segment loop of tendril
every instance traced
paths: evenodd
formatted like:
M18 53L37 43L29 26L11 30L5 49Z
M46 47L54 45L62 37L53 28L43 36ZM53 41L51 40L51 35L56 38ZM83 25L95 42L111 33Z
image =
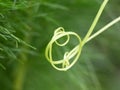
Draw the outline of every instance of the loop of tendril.
M54 34L51 40L48 44L46 48L46 49L45 53L46 57L50 63L51 63L54 68L61 71L65 71L69 69L69 68L73 66L78 59L81 53L82 46L81 41L81 39L78 34L77 34L73 32L66 32L65 33L64 28L60 27L59 28L55 30ZM54 43L59 46L64 46L69 42L70 38L71 35L76 37L78 39L79 43L78 45L74 47L71 51L67 52L65 52L64 57L60 60L53 60L52 51L53 51L52 48L53 50L53 45ZM56 41L64 36L68 37L67 38L65 42L63 43L58 43L60 42ZM58 66L59 64L59 68ZM72 59L74 60L71 60Z
M116 23L120 21L120 17L117 18L112 21L103 27L95 33L92 35L91 35L101 15L106 5L109 0L104 0L100 7L100 9L99 9L97 14L91 26L83 40L81 42L81 39L78 34L77 34L73 32L65 32L63 28L61 27L55 30L54 35L51 40L48 44L46 48L45 55L48 60L52 65L55 69L62 71L65 71L72 67L78 59L81 53L82 48L84 45L84 44L88 42L103 32ZM71 35L75 36L78 39L79 43L78 45L74 47L71 51L67 52L64 53L64 55L63 59L59 60L53 60L52 52L53 46L54 43L61 47L66 45L69 42L70 38ZM58 38L59 39L63 37L66 36L67 38L65 42L63 43L58 42ZM56 66L58 65L62 67L60 67ZM72 59L74 60L71 60Z

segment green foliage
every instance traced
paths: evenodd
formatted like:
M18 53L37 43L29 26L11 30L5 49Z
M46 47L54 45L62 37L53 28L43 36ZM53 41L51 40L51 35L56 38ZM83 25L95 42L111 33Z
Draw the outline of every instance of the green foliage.
M58 26L62 26L68 31L73 31L82 37L85 35L93 20L97 12L102 1L96 2L99 0L68 0L70 1L64 0L0 0L0 67L1 65L0 72L0 90L119 90L119 81L120 55L119 56L120 50L119 46L120 44L120 38L119 31L120 23L117 24L85 46L81 56L76 64L71 69L66 72L60 72L55 70L51 66L46 59L44 55L46 46L52 36L54 31ZM118 5L119 0L114 1L110 1L101 18L95 30L97 30L108 23L108 22L119 16L119 3ZM59 50L55 50L55 54L62 56L62 52L71 47L72 46L67 46ZM35 47L36 49L35 51L31 46ZM74 40L70 42L74 44Z

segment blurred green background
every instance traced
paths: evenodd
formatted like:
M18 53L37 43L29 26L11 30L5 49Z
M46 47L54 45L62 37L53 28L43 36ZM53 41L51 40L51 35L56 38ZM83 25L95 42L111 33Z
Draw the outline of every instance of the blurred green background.
M103 0L0 0L0 67L0 90L120 90L120 31L120 23L118 23L113 26L99 36L94 39L86 44L78 61L71 69L65 72L61 72L54 69L46 59L44 54L45 52L45 48L53 34L55 29L60 26L64 27L66 31L72 31L77 33L83 38L87 32ZM110 0L105 9L94 31L95 32L102 27L114 19L120 16L120 0ZM35 50L26 45L23 41L38 49ZM63 53L56 49L56 53L60 55ZM63 47L63 51L67 49ZM21 41L19 43L18 37ZM15 37L11 35L17 36Z

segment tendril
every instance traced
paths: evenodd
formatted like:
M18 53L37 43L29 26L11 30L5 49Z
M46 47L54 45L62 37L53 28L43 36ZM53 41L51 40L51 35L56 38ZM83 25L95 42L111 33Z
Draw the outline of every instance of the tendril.
M82 46L81 41L81 39L78 34L77 34L73 32L66 32L65 33L64 28L60 27L59 28L55 30L54 34L51 40L48 44L46 48L45 55L48 60L52 65L55 69L63 71L65 71L74 65L75 63L78 59L81 53ZM64 57L60 60L53 60L52 51L53 51L52 48L53 50L53 45L54 43L59 46L62 47L66 45L69 41L70 40L70 36L74 36L78 39L79 43L78 45L74 47L71 51L67 52L64 53ZM68 37L67 38L65 42L63 43L59 43L58 40L59 39L63 37L64 36Z
M86 43L94 38L103 32L116 23L120 21L120 17L117 18L112 21L106 25L102 28L92 35L91 35L101 15L108 1L109 0L104 0L103 3L102 3L100 8L91 26L83 40L81 40L80 36L74 32L66 32L65 33L64 28L60 27L57 29L56 29L52 38L48 44L45 51L45 55L47 59L55 69L62 71L65 71L72 67L76 62L80 56L81 55L81 51L83 47ZM54 60L53 57L52 52L53 54L53 44L55 44L61 47L62 47L68 44L70 40L70 36L74 36L78 39L79 43L79 44L75 46L72 50L68 52L68 51L64 53L64 55L62 59L58 60ZM59 39L63 38L64 36L68 38L62 43L59 42Z

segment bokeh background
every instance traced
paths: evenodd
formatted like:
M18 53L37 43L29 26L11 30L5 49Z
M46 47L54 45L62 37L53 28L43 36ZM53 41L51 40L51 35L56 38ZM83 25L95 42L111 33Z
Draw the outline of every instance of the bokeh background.
M88 43L86 44L78 61L71 69L65 72L61 72L54 69L46 59L44 54L45 52L45 48L53 34L55 29L60 26L64 27L66 31L72 31L78 34L83 38L87 32L103 0L0 0L0 67L0 90L120 90L120 23L116 24L100 35ZM94 31L95 32L108 23L119 16L120 16L120 0L110 0L105 9ZM62 50L56 50L55 54L61 55L64 50L69 49L69 45L68 47L63 47ZM28 46L28 44L32 46L38 48L35 50Z

